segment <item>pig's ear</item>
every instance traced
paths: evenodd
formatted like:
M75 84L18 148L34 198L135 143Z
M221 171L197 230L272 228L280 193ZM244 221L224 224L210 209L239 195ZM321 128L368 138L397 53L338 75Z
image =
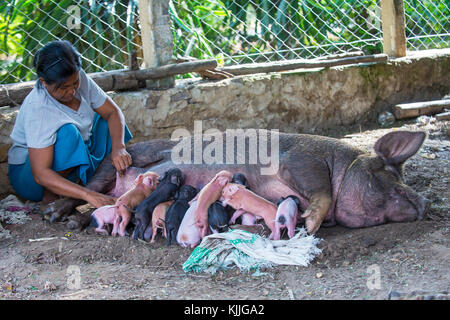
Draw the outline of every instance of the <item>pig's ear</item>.
M144 176L143 174L139 174L137 178L136 177L135 182L136 186L137 184L141 184L143 182Z
M286 199L283 197L281 197L278 202L277 205L278 206Z
M167 170L163 175L161 178L161 175L158 179L158 183L159 182L163 181L167 176L168 174Z
M228 177L221 176L217 178L217 180L220 186L223 187L230 181Z
M296 204L298 209L300 209L300 201L298 197L296 196L291 195L290 197L293 199Z
M395 131L387 134L380 138L375 144L374 149L377 155L387 164L401 165L418 151L424 141L426 134L423 132Z

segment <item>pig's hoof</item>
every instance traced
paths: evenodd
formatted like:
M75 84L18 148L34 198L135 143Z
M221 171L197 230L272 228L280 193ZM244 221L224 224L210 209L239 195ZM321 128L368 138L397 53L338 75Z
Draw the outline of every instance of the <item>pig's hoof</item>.
M320 227L321 223L318 218L314 219L316 217L308 217L305 223L308 233L312 235L316 233Z
M73 207L73 206L70 201L67 201L67 198L61 198L51 203L51 207L50 205L47 212L49 215L51 212L50 221L51 223L59 221L63 221L67 220L67 216L71 214Z
M325 217L326 216L322 214L317 210L306 210L302 217L306 217L305 224L307 230L309 234L313 235L314 234L318 231Z

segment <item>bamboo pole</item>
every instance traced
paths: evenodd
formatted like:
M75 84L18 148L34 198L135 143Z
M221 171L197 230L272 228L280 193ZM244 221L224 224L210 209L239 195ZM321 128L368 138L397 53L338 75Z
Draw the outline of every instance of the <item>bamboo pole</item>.
M321 60L308 60L302 59L268 63L245 64L221 68L217 68L217 70L224 71L233 75L242 75L258 73L278 72L303 68L309 68L330 67L337 66L360 63L381 62L385 62L388 58L386 54L376 54L374 55L358 56L339 59Z

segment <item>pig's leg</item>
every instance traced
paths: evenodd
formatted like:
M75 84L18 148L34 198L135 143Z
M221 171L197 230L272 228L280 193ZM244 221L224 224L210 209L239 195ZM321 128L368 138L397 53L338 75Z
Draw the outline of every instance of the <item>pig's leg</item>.
M241 216L242 223L241 221L242 226L243 225L255 225L258 218L260 218L261 217L257 217L250 213L246 212Z
M235 211L229 222L229 224L235 224L236 219L240 217L243 214L247 212L243 211L245 210L239 209Z
M149 242L153 243L155 242L155 238L157 233L158 226L157 228L157 223L153 223L152 228L152 234L151 241Z
M149 241L151 238L152 232L153 230L151 224L149 224L149 226L145 229L144 234L144 239L145 241Z
M281 231L280 233L281 228L282 227L278 224L275 225L275 230L273 231L269 237L270 240L280 240L281 236Z
M167 239L167 232L164 224L162 228L162 233L165 239L166 237Z
M332 201L331 195L319 192L314 194L311 198L311 202L305 213L300 216L306 219L305 224L309 233L314 235L320 227L328 212L330 208Z
M115 177L115 170L109 157L109 155L100 165L96 173L87 184L85 187L96 192L105 193L111 188L114 183ZM72 214L76 206L80 205L84 203L84 201L80 199L68 198L64 197L56 201L55 202L51 209L52 214L50 218L51 223L58 221L64 221L66 217ZM81 225L78 227L86 227Z
M172 147L178 143L178 142L164 140L162 139L149 140L151 141L142 142L131 145L127 147L127 150L130 154L132 158L132 166L142 168L151 166L161 161L170 159L171 155L170 151Z
M114 207L113 209L114 211L113 228L112 232L111 233L112 236L116 236L118 233L119 226L120 222L120 215L118 211L119 209L118 207Z
M305 224L307 229L310 234L314 234L318 230L330 209L332 202L331 180L330 175L332 174L331 170L326 162L309 155L303 155L299 158L298 152L294 151L285 157L280 167L280 176L284 182L295 190L303 197L309 200L309 205L301 217L306 219Z
M118 227L118 232L121 237L125 236L126 234L126 228L131 218L131 215L127 208L124 208L126 207L122 205L118 208L119 214L119 218L121 218L121 221Z
M114 217L113 228L113 229L111 233L112 236L116 236L117 235L119 231L120 219L119 215L117 215Z
M94 230L98 233L105 234L103 235L108 235L108 231L102 228L97 228Z
M98 225L96 229L94 230L98 233L99 233L103 234L108 235L108 231L104 229L105 224L102 220Z
M290 223L287 225L288 233L288 237L291 238L295 235L295 230L296 224L294 223Z

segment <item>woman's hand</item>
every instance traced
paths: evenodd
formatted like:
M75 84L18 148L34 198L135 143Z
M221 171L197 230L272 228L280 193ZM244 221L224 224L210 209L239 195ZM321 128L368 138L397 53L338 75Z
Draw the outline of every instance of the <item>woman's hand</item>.
M125 147L120 147L118 148L113 148L111 152L111 158L113 165L116 169L118 172L122 172L126 170L132 163L131 155L126 151Z
M84 200L86 201L93 206L97 208L107 205L111 205L115 204L116 200L117 199L94 191L89 190Z

